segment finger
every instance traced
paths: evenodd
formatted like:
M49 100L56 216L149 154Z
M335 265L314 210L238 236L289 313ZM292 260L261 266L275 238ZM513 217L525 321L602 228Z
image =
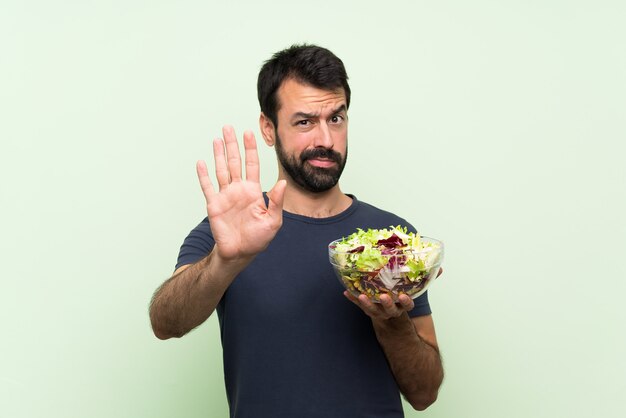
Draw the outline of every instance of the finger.
M210 179L208 175L208 170L205 161L199 160L196 165L196 170L200 185L205 198L208 205L210 198L215 192L212 184Z
M226 147L226 154L229 173L231 181L241 181L241 160L239 148L234 130L232 126L227 125L223 127L223 134Z
M254 135L251 131L246 131L244 134L245 164L246 166L246 180L255 182L259 183L259 161L257 149L256 142Z
M218 183L220 191L230 183L230 178L229 173L226 162L226 157L224 148L224 144L223 140L219 139L215 139L213 143L213 149L214 155L216 176Z
M384 294L380 296L380 304L383 308L386 316L391 317L399 316L400 312L398 308L389 295L385 294Z
M380 315L379 307L375 304L365 295L361 294L357 299L358 304L361 309L367 314L371 317L379 317Z
M344 296L357 306L366 314L372 318L376 318L380 317L380 311L378 307L366 296L361 294L358 298L354 295L348 291L344 291Z
M345 297L353 303L357 304L356 303L354 296L349 292L348 291L344 291L343 293L344 297Z
M398 301L403 311L409 311L413 309L414 307L414 302L412 298L405 294L401 294L398 298Z
M282 212L284 197L286 186L286 180L279 180L271 190L268 194L269 199L268 212L269 216L274 219L282 222Z
M346 298L356 305L360 307L360 305L357 298L350 292L348 291L344 291L344 293L343 293Z

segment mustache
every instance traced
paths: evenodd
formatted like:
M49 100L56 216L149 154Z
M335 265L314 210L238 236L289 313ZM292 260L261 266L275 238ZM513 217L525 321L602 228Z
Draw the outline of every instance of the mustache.
M325 148L315 148L303 151L300 156L300 160L303 162L309 159L313 159L318 158L328 159L337 163L341 164L342 160L341 155L337 152L333 150Z

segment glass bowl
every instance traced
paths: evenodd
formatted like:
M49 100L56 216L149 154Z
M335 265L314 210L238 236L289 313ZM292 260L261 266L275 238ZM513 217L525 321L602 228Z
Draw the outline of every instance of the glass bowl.
M329 260L340 282L355 298L362 294L366 295L372 302L379 303L381 294L387 294L397 303L399 294L405 294L414 299L423 294L437 276L443 259L444 247L441 241L427 237L420 237L425 248L418 250L412 249L398 250L391 254L382 255L383 259L383 267L375 269L357 268L355 264L366 264L357 262L362 253L337 251L336 244L343 239L336 240L328 244Z

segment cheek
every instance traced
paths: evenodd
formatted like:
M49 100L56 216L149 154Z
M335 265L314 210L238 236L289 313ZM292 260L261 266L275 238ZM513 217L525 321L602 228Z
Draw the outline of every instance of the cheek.
M341 154L345 155L347 149L348 143L347 136L345 132L336 135L334 139L334 150L341 153Z
M283 149L287 152L291 154L298 155L310 147L314 141L314 136L309 132L305 132L289 131L291 132L286 132L280 136Z

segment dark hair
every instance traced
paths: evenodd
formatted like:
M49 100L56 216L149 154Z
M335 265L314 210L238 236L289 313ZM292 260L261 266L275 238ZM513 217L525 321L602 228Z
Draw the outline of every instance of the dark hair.
M326 48L308 44L292 45L292 46L276 53L264 63L259 73L257 85L258 97L261 110L273 123L275 128L277 127L277 113L280 106L277 96L277 92L282 83L287 79L292 78L297 81L323 90L332 90L343 88L346 98L346 107L349 107L351 94L346 71L342 61Z

